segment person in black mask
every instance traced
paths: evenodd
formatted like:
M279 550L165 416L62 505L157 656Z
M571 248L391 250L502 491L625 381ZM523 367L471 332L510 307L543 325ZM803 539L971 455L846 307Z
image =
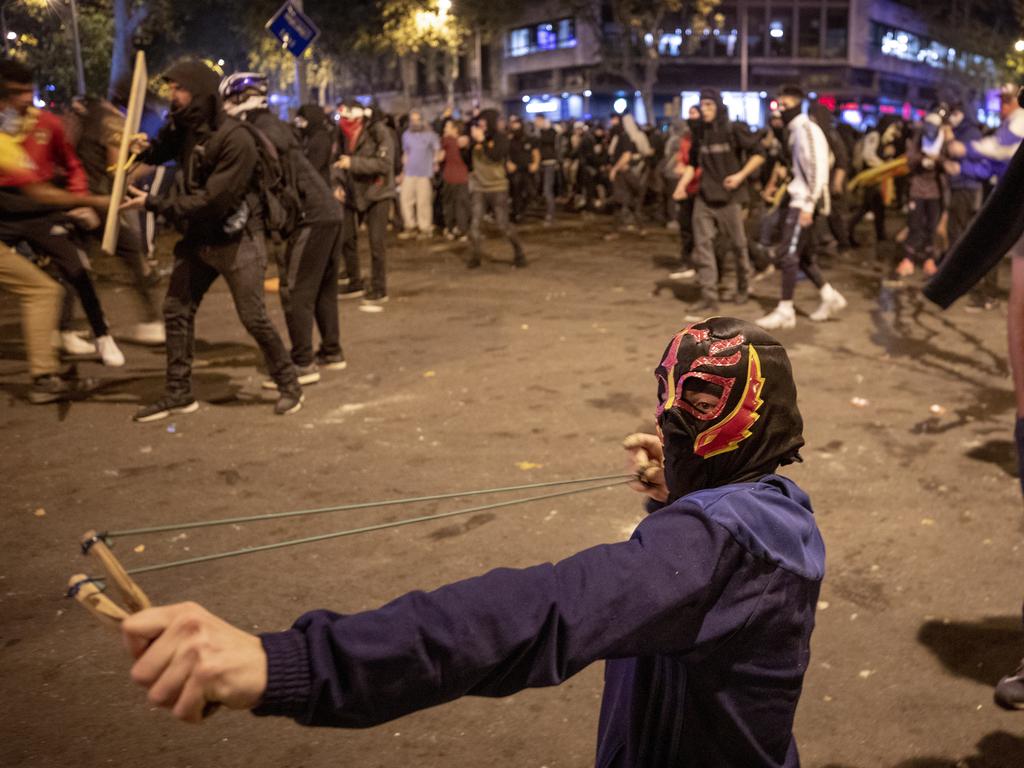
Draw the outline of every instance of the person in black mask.
M639 490L648 495L648 514L628 540L591 547L561 561L522 569L502 568L428 592L411 592L381 609L346 615L322 610L306 613L289 630L253 637L194 605L163 606L131 615L121 629L136 658L132 676L182 719L198 723L206 703L216 701L260 715L289 717L309 726L367 727L468 695L500 697L528 688L558 685L596 661L606 660L595 765L622 768L671 768L684 765L723 768L798 768L799 758L792 727L810 654L809 644L826 555L808 497L796 483L775 473L779 466L798 460L803 438L795 385L785 349L767 333L739 319L720 317L682 329L671 340L656 373L658 384L657 424L661 435L632 435L625 441ZM197 634L204 638L203 648L187 653Z
M330 187L330 164L333 147L332 133L330 129L326 115L322 107L315 103L302 105L293 119L292 123L299 138L304 153L308 161L324 180L326 184Z
M691 155L701 172L700 188L694 205L693 224L695 243L693 257L701 290L701 299L688 316L697 319L718 313L719 271L715 251L715 240L720 232L725 236L726 246L733 255L736 267L736 303L745 303L748 298L750 271L748 245L743 219L741 192L748 177L760 168L764 160L758 136L739 123L731 122L720 94L716 89L705 89L701 94L700 105L701 121L694 135L694 148Z
M145 208L167 218L182 228L183 236L175 248L175 260L163 309L166 328L167 371L165 396L135 413L136 422L151 422L176 413L191 413L199 408L191 388L195 316L204 295L219 275L226 279L240 320L259 346L279 393L274 413L282 416L299 411L304 397L290 356L267 314L263 291L267 253L258 178L260 154L252 134L224 113L218 90L220 77L201 61L186 59L175 64L163 75L171 90L171 118L138 159L153 166L175 159L182 171L173 191L167 196L150 195L134 190L122 209Z
M788 185L789 205L783 226L779 254L781 270L781 300L772 312L756 321L760 327L771 330L795 327L796 317L793 301L798 273L803 271L819 291L821 300L819 306L810 316L811 321L824 321L847 306L845 298L826 281L815 260L814 219L820 213L829 215L829 186L830 176L828 143L822 129L802 112L804 93L798 86L784 86L778 96L782 119L786 127L792 178Z

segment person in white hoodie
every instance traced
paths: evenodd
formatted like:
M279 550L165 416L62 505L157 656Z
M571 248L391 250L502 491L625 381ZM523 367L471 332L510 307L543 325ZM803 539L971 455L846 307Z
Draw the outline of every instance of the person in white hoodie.
M781 300L773 311L756 321L756 325L769 330L793 328L797 322L793 301L798 271L803 271L820 292L821 303L809 318L814 321L824 321L845 307L847 303L843 296L826 281L816 262L813 235L815 215L829 213L829 181L830 175L828 142L822 130L801 111L805 94L798 86L784 86L780 91L778 100L782 118L787 128L792 177L788 187L790 202L783 229L779 258L781 269Z

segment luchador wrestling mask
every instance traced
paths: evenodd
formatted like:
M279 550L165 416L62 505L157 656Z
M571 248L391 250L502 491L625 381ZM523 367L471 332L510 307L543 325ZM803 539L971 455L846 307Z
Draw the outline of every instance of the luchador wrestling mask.
M781 344L759 327L736 318L716 317L687 327L673 337L656 372L659 403L656 417L663 436L665 455L665 474L671 501L697 490L753 480L774 471L779 466L800 460L799 449L803 446L802 421L796 402L796 388L787 354Z

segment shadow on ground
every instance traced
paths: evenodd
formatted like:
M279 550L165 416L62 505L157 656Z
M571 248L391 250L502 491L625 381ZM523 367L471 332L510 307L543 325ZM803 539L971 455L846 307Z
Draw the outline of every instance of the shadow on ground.
M1020 617L987 617L977 622L945 622L938 620L929 621L923 624L918 634L918 641L932 652L949 672L959 677L967 678L988 686L995 686L999 679L1014 669L1020 660L1024 644ZM1024 753L1021 753L1021 760L1013 765L1024 766Z
M1018 736L1002 731L997 731L988 734L979 741L974 754L955 760L938 757L924 757L905 760L890 766L872 766L872 768L1019 768L1024 765L1024 737ZM822 768L855 768L851 766L838 764L828 764Z

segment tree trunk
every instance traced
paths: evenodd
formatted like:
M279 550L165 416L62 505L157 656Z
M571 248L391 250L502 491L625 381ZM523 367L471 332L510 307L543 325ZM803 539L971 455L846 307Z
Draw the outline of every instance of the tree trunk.
M145 2L134 8L132 6L132 0L113 0L114 22L114 34L108 95L112 95L118 82L131 78L133 66L133 43L135 34L148 15L149 9Z
M456 84L459 74L458 50L455 46L446 51L444 71L445 69L446 106L450 109L454 109Z

